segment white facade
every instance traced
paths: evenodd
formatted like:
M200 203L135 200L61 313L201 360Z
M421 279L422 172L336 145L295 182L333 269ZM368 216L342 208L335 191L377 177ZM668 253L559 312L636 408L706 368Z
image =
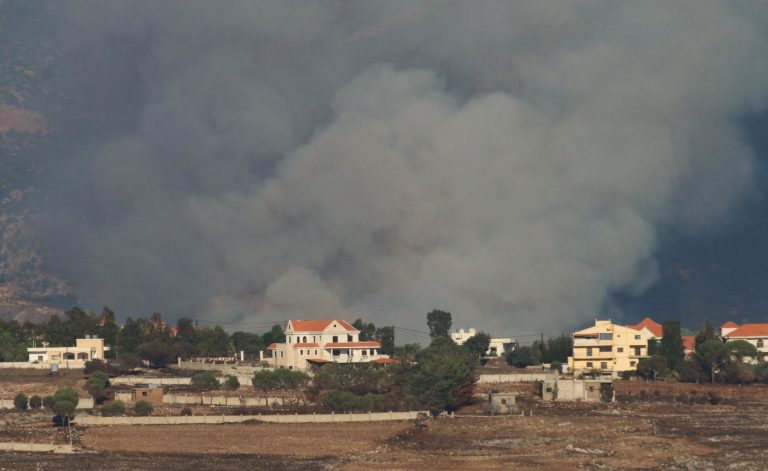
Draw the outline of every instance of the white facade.
M486 356L502 357L506 353L514 350L516 343L513 338L491 338L490 341L488 350L486 352ZM451 333L451 337L454 342L459 345L463 345L468 339L476 335L477 333L476 329L472 328L466 330L462 329L456 330Z
M268 351L259 353L261 361L275 367L302 370L307 370L313 364L332 363L356 363L365 362L388 363L393 361L386 355L380 353L381 343L377 341L359 341L359 331L344 320L326 319L328 320L289 320L285 329L286 343L274 343L268 347Z

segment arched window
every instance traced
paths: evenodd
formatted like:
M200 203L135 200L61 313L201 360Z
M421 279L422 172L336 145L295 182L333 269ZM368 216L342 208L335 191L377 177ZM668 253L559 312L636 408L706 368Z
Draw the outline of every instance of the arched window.
M757 348L763 348L764 346L764 341L762 339L758 339L760 340L757 340Z
M302 340L302 342L306 343L307 342L307 338L305 335Z

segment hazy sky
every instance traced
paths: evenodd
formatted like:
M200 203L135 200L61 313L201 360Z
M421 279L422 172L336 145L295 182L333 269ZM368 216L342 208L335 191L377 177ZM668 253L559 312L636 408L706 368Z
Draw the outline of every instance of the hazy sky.
M85 305L110 305L124 316L162 312L170 318L187 315L232 326L285 318L365 317L377 323L423 329L425 313L434 308L450 310L458 325L513 332L561 331L609 313L621 317L619 298L642 294L659 278L658 256L666 241L721 232L755 192L760 167L743 121L764 111L768 89L768 6L758 1L421 1L94 1L55 2L53 9L62 54L59 81L68 97L62 131L72 141L46 185L51 195L40 232L51 268L72 280Z

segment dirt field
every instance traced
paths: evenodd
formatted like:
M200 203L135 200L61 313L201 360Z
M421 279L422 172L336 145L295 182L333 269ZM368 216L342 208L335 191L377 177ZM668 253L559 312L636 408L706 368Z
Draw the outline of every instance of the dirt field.
M434 419L425 423L281 424L103 427L76 430L75 441L91 452L68 456L0 453L0 469L111 469L115 471L134 469L161 469L168 471L187 469L315 469L352 471L445 469L486 470L502 469L564 471L590 469L635 470L764 470L768 461L768 388L763 386L736 387L669 383L618 383L616 404L544 403L526 392L526 386L517 385L523 395L518 399L525 416L498 416L466 415L483 410L479 403L453 418ZM9 423L0 429L1 440L13 438L16 428ZM64 441L66 434L46 435L46 441ZM723 399L716 404L709 402L710 393ZM25 431L32 438L36 430L31 423Z
M349 454L362 453L376 448L382 438L388 438L404 432L412 427L412 422L382 422L373 424L365 423L316 424L272 424L173 426L120 426L93 428L86 431L82 438L82 443L85 448L101 451L161 453L170 451L178 453L209 453L226 454L230 453L263 454L304 458L339 457Z
M0 369L0 397L11 399L19 392L23 392L29 396L36 394L43 396L53 394L58 388L65 387L70 387L81 393L84 397L86 394L83 388L85 382L83 370L61 370L53 376L48 370L28 369Z

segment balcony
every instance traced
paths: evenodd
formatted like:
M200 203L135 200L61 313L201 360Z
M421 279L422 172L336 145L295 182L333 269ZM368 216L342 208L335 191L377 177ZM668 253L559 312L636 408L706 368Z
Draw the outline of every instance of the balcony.
M600 346L609 346L613 345L613 340L588 339L580 338L574 338L574 347L587 347L591 346L595 347Z

